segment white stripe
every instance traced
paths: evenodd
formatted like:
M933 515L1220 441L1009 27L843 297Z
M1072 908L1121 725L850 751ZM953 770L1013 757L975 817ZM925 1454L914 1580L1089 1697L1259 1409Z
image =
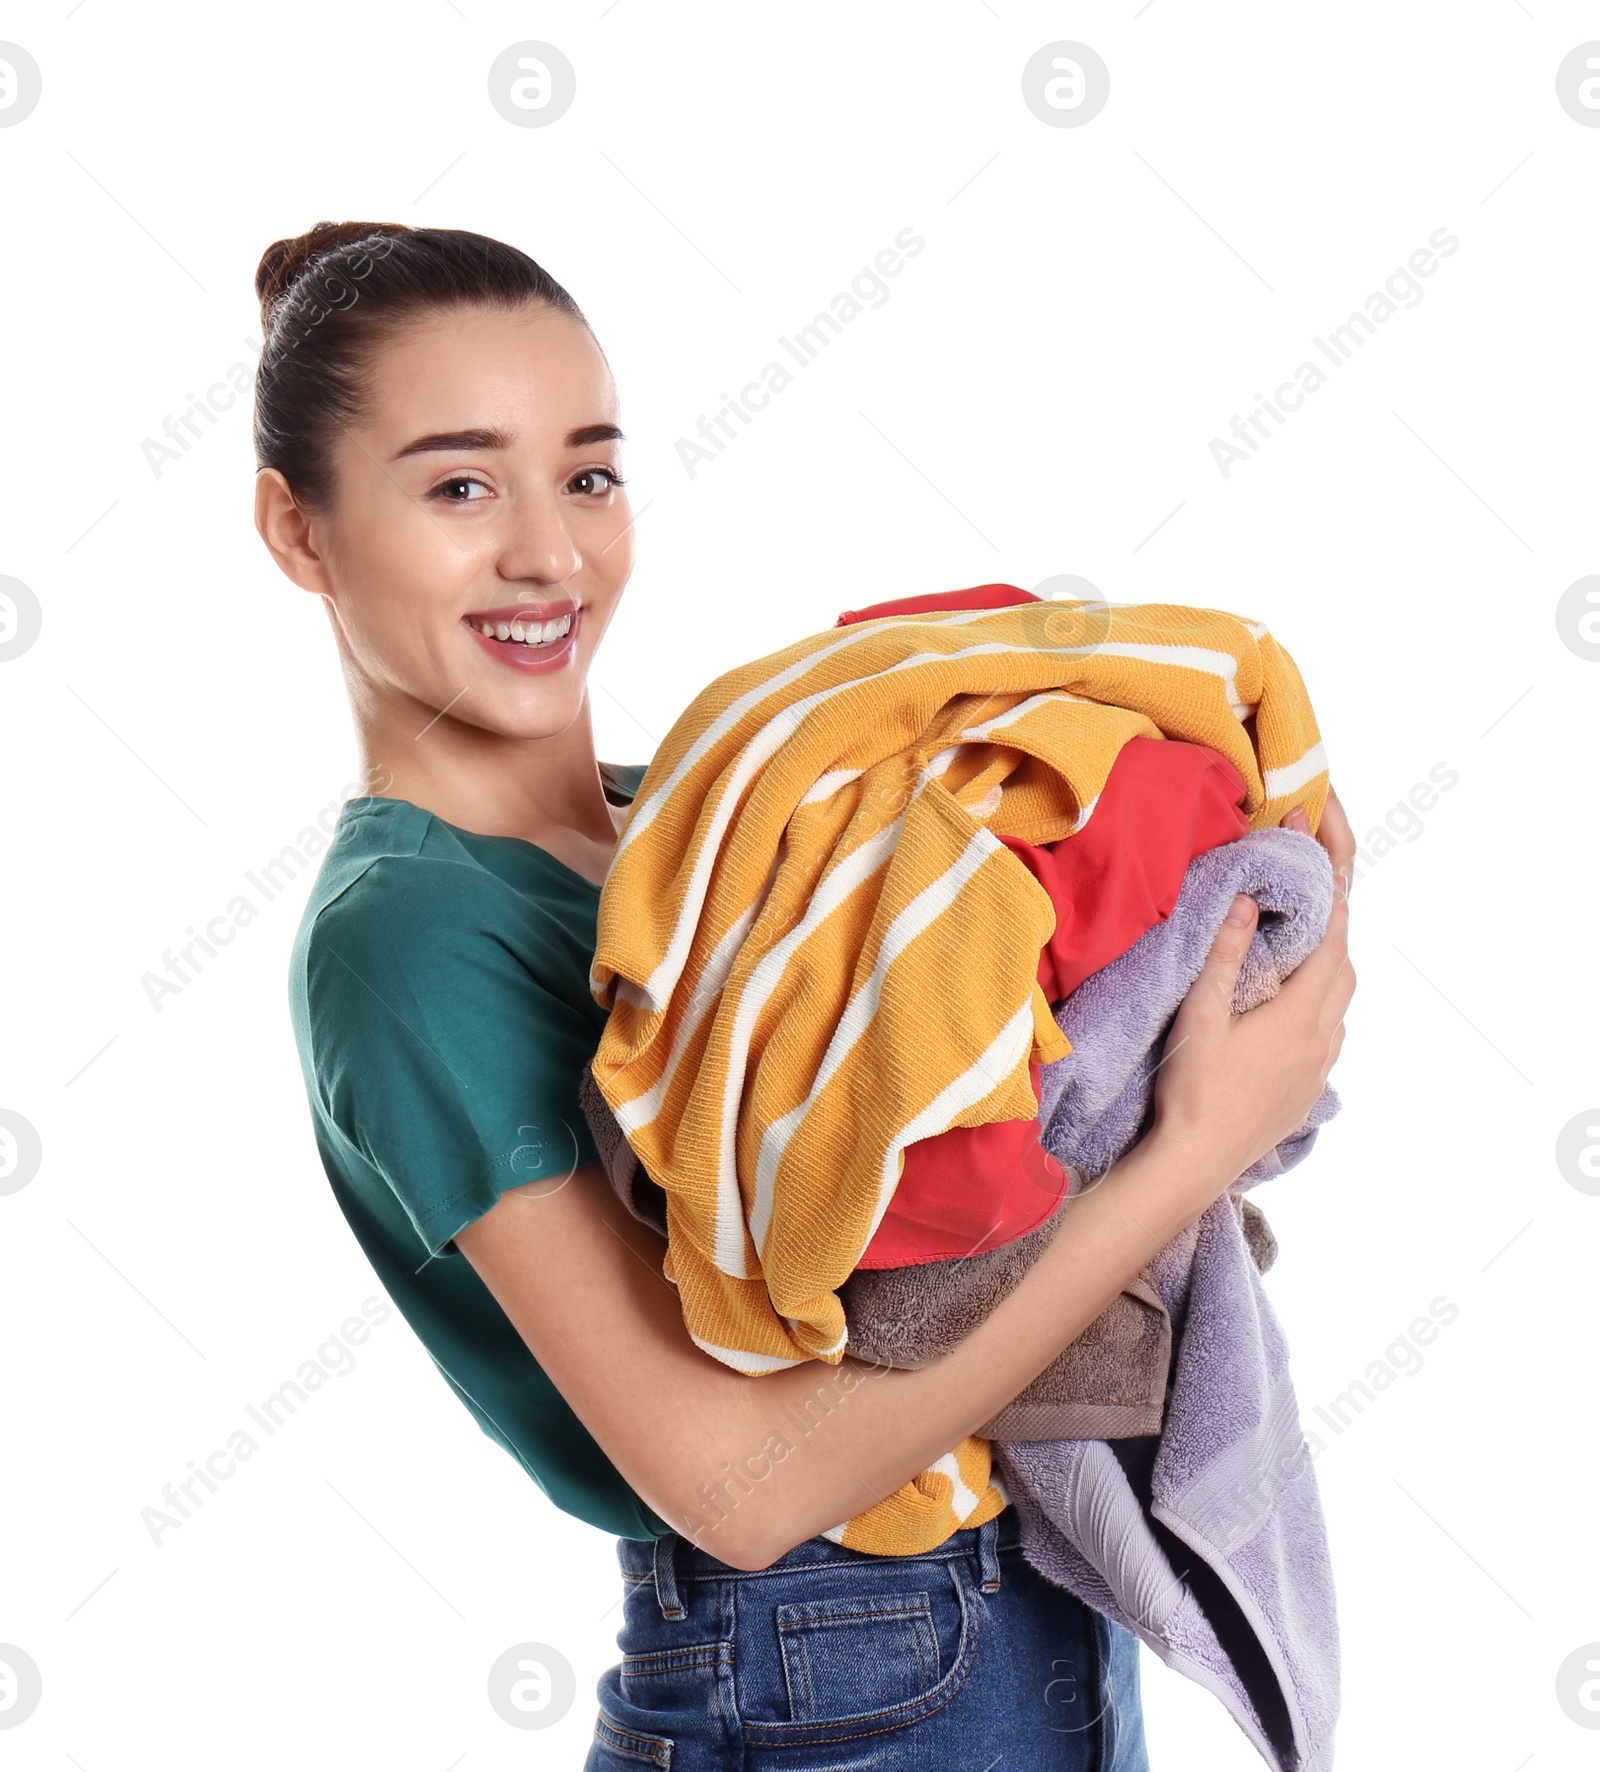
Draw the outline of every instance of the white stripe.
M773 1190L776 1172L796 1128L810 1111L823 1085L843 1061L843 1052L835 1055L840 1035L866 994L872 991L872 1004L877 1005L877 972L846 1007L812 1084L812 1092L765 1128L755 1166L755 1192L750 1211L750 1234L759 1252L763 1250L773 1211ZM781 978L753 973L742 995L735 1032L742 1059L750 1041L750 1029ZM858 866L858 858L870 859L870 871L860 875L866 880L885 864L899 839L906 818L904 812L852 855L836 873ZM738 1107L736 1096L726 1104L726 1117L723 1121L723 1164L730 1167L734 1161L734 1132ZM814 921L809 910L795 933L797 937ZM878 957L888 952L889 935L887 931ZM751 992L759 990L761 995L751 1002Z
M1060 690L1051 690L1030 695L1009 710L981 724L964 729L960 734L962 742L979 742L989 739L991 734L1027 716L1044 704L1054 701L1085 703L1090 699L1078 696Z
M861 769L837 769L825 773L801 799L798 804L803 805L824 800L833 796L838 790L851 781L858 779L865 771Z
M1238 660L1230 653L1188 644L1135 643L1107 641L1082 648L1065 650L1093 651L1102 654L1142 659L1150 662L1200 670L1222 679L1226 698L1236 716L1242 720L1248 711L1239 699L1236 683Z
M1031 989L1028 998L997 1034L983 1054L896 1134L885 1154L878 1196L863 1250L875 1234L899 1183L897 1155L905 1146L945 1130L961 1110L984 1099L1020 1064L1031 1045L1033 1023Z
M690 1330L691 1338L698 1347L727 1365L747 1375L763 1375L807 1363L803 1360L770 1355L757 1355L741 1350L724 1348L702 1339Z
M940 1457L929 1469L949 1476L954 1486L950 1504L958 1519L964 1519L976 1509L980 1498L966 1483L962 1477L957 1459L953 1452Z
M851 1522L847 1520L836 1526L826 1529L817 1535L837 1544L842 1544L844 1533Z
M699 1018L685 1015L680 1018L662 1075L650 1089L616 1110L616 1117L625 1135L652 1122L660 1113L669 1083L691 1034L699 1024ZM732 964L764 902L764 898L757 900L731 925L703 968L691 1000L709 1000L720 993ZM619 996L626 987L627 1000L646 1007L630 981L623 980L619 986Z
M872 972L841 1016L807 1097L791 1111L765 1128L757 1158L749 1232L762 1256L774 1203L776 1175L794 1132L868 1028L877 1011L885 974L911 941L947 910L985 861L1004 846L986 828L978 826L957 861L922 889L894 918L884 932ZM913 794L913 804L929 783L924 771ZM902 812L895 824L896 835L906 813Z
M746 1225L735 1146L751 1042L758 1016L782 981L790 958L860 886L886 864L896 848L905 812L844 859L813 893L803 918L754 965L734 1006L734 1027L729 1031L716 1176L716 1266L736 1279L749 1278L743 1263ZM748 1215L751 1236L759 1252L766 1232L758 1163L755 1206ZM778 1124L804 1114L808 1099Z
M1265 771L1262 778L1268 800L1294 792L1328 767L1322 742L1319 740L1296 762Z

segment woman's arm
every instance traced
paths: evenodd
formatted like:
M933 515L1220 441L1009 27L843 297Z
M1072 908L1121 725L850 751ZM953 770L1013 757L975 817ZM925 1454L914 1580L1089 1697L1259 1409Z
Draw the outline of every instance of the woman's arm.
M1197 1219L1245 1169L1303 1122L1338 1052L1355 976L1347 958L1348 901L1339 891L1325 939L1271 1001L1240 1017L1230 1013L1234 986L1257 919L1222 926L1204 970L1181 1007L1162 1059L1152 1132L1068 1208L1062 1229L1009 1296L952 1352L922 1369L884 1371L847 1358L836 1367L817 1362L751 1380L697 1349L686 1332L676 1291L660 1272L664 1242L626 1213L598 1167L510 1192L455 1239L546 1371L626 1480L663 1519L733 1568L762 1569L800 1542L866 1509L926 1468L1013 1398L1091 1323L1170 1238ZM1325 832L1336 871L1347 858Z

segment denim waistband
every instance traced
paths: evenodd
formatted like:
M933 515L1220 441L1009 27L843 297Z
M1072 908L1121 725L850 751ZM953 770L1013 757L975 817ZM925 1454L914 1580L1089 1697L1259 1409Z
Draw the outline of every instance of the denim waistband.
M618 1558L625 1581L654 1582L665 1616L678 1614L676 1590L678 1584L721 1580L754 1581L821 1564L864 1562L905 1564L934 1560L973 1559L980 1571L981 1585L990 1592L999 1586L999 1553L1021 1543L1020 1520L1015 1506L1008 1504L996 1517L978 1527L959 1529L930 1550L899 1556L886 1556L851 1549L817 1536L792 1548L764 1570L744 1571L725 1564L676 1532L651 1540L617 1539Z

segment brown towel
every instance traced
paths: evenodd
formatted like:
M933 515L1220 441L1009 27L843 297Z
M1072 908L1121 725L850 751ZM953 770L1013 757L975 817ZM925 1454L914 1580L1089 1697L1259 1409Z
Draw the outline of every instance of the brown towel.
M1025 1390L976 1431L993 1440L1119 1439L1161 1432L1172 1353L1172 1323L1146 1268ZM921 1367L947 1354L1011 1292L1059 1229L1071 1200L1088 1184L1083 1170L1069 1165L1069 1190L1053 1213L1026 1235L982 1254L894 1268L857 1270L840 1286L852 1356L903 1369ZM609 1178L630 1213L666 1236L666 1193L643 1170L586 1066L579 1099ZM1230 1195L1258 1268L1264 1272L1276 1254L1276 1243L1260 1209L1240 1194Z

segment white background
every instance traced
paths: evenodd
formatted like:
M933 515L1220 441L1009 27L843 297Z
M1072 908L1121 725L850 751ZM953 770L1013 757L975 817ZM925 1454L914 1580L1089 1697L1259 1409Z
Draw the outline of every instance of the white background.
M1216 605L1267 623L1301 665L1347 810L1364 836L1440 762L1460 779L1355 886L1351 940L1360 982L1336 1079L1345 1107L1301 1168L1258 1191L1283 1250L1266 1284L1288 1331L1336 1561L1345 1652L1340 1766L1547 1772L1592 1765L1599 1740L1557 1705L1558 1666L1600 1633L1600 1562L1593 1547L1595 1282L1600 1202L1560 1173L1557 1133L1595 1103L1595 724L1600 667L1562 644L1555 609L1564 588L1595 569L1597 131L1557 105L1556 66L1600 30L1600 11L1560 0L1028 4L1021 0L817 6L451 3L126 7L62 0L0 13L44 71L38 110L0 137L4 407L0 565L43 604L42 638L0 671L7 794L1 1104L39 1130L39 1174L0 1202L0 1633L43 1669L44 1703L3 1745L13 1767L372 1765L426 1772L581 1764L618 1618L612 1540L554 1510L453 1398L398 1315L186 1523L154 1545L140 1518L378 1288L320 1173L286 1016L286 959L309 879L298 880L158 1014L139 982L353 779L349 722L322 611L278 574L254 532L247 401L157 477L140 445L260 339L251 278L263 247L324 217L466 227L514 241L567 285L595 327L620 385L640 565L593 676L600 755L639 761L708 678L878 597L1075 572L1112 598ZM927 248L715 461L689 476L676 446L907 226ZM1460 247L1284 427L1224 478L1208 448L1440 227ZM1144 1652L1147 1723L1155 1772L1259 1765L1219 1703ZM577 1704L544 1734L509 1728L484 1697L492 1660L527 1640L558 1646L577 1670ZM493 57L527 37L558 44L578 70L576 103L550 128L514 128L486 98ZM1023 63L1057 38L1089 43L1110 67L1110 102L1088 125L1048 128L1021 101ZM1423 1358L1336 1436L1316 1417L1442 1296L1460 1309Z

